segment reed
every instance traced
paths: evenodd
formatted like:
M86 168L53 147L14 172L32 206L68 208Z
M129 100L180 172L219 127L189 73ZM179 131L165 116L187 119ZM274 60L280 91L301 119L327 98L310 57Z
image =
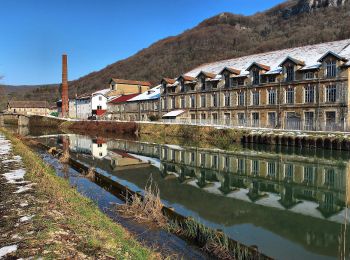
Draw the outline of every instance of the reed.
M144 195L143 197L136 193L129 197L127 196L125 204L119 205L117 207L117 211L123 216L128 218L132 218L141 223L145 223L152 224L158 227L164 227L167 225L167 221L166 217L162 214L163 204L160 198L160 194L158 186L153 182L152 175L148 181L146 185Z

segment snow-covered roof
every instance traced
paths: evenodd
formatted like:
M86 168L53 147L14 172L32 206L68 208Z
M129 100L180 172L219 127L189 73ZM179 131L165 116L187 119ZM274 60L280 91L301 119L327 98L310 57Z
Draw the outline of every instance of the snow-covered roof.
M321 64L317 61L327 53L331 51L341 57L349 60L345 65L350 65L350 39L344 40L300 47L281 50L247 56L204 64L184 74L186 75L194 77L198 75L202 70L211 73L218 74L226 67L231 67L241 71L241 75L246 75L247 73L246 69L255 62L256 63L263 64L270 67L270 71L275 71L280 68L279 65L288 57L304 62L306 67L311 67Z
M184 113L186 111L182 110L174 110L176 111L172 111L163 115L162 117L175 117L180 115Z
M108 89L103 89L92 93L92 95L96 95L101 94L102 95L106 95L110 92L110 88L106 88Z
M159 85L143 93L138 95L133 98L132 98L127 102L138 101L147 100L151 100L160 98L160 93L161 85Z

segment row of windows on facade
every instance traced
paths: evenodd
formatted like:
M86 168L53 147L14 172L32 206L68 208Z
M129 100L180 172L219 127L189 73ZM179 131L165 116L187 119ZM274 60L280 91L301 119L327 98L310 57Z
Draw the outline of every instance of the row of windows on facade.
M252 70L252 85L258 85L264 83L276 83L277 79L277 74L265 75L261 75L259 70ZM245 76L233 78L226 74L224 78L225 82L224 86L227 88L231 87L244 86L246 83ZM335 78L337 75L337 66L336 61L328 61L325 66L325 78ZM296 80L296 75L295 66L290 66L284 67L284 74L285 78L284 82L292 82ZM201 90L206 90L210 86L213 88L217 88L217 83L212 83L208 85L208 83L205 78L201 78L200 83L201 81L201 87L200 85ZM303 80L309 80L316 79L317 75L318 74L311 70L309 71L305 71L303 75ZM182 82L180 85L180 92L186 92L186 85ZM195 91L195 86L192 84L188 86L191 91ZM171 88L171 92L175 92L175 87Z
M335 180L335 172L336 172L334 168L324 168L324 184L334 184ZM316 169L314 166L303 166L304 180L308 181L312 181L315 179ZM284 173L285 178L289 178L292 180L294 176L295 166L296 165L288 163L283 165ZM267 175L271 177L276 177L277 173L277 162L267 162L266 166L267 171ZM261 161L257 160L250 160L251 165L250 169L252 175L259 175L261 169L260 168ZM247 160L239 158L237 161L237 172L243 174L247 173L246 166ZM218 169L219 167L219 158L216 154L211 157L211 168ZM206 154L202 153L200 156L200 163L203 168L208 162ZM230 159L231 158L227 157L222 158L224 168L229 169L230 167ZM191 152L189 157L191 162L195 162L196 156L194 152ZM171 157L170 159L175 160L175 150L172 150ZM166 151L163 155L163 159L167 160L167 155ZM180 160L184 160L183 153L180 153Z
M339 91L336 85L325 86L325 95L324 102L331 103L337 102L339 95ZM315 103L315 86L304 86L304 103ZM295 104L295 88L287 88L285 91L285 104ZM277 99L277 89L271 89L266 91L268 92L267 99L267 104L272 105L276 105L278 100ZM260 105L260 90L251 91L251 105ZM242 91L237 93L237 106L245 106L246 103L245 92ZM220 106L219 102L218 93L211 94L211 106L216 107ZM233 105L231 101L232 93L224 93L224 102L223 106L229 106ZM189 108L196 108L196 99L194 94L189 97ZM207 107L207 95L200 95L200 107ZM186 103L185 96L180 96L180 108L186 108ZM176 99L174 96L170 98L170 108L175 109L176 107ZM165 110L165 100L163 98L162 106Z
M252 84L254 85L258 85L261 83L272 83L276 82L276 75L271 75L265 76L265 78L262 82L262 79L259 70L255 70L252 74ZM335 78L337 75L337 66L336 61L329 61L325 63L324 77L329 78ZM283 68L283 70L285 78L284 82L292 82L296 80L296 74L295 67L293 64ZM305 71L303 75L303 79L306 80L315 79L317 75L315 72L310 70L311 71ZM231 78L225 78L225 86L231 86L236 84L236 82L231 82Z

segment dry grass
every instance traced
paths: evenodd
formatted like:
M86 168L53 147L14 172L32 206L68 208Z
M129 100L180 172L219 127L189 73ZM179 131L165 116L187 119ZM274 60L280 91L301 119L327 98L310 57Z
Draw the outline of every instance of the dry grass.
M78 254L83 254L89 259L158 259L159 255L144 247L137 242L128 231L113 221L101 211L98 208L92 201L79 194L77 190L71 188L67 181L57 176L54 170L48 165L34 152L7 131L0 128L7 138L11 140L14 153L21 156L27 172L26 179L37 183L37 187L33 193L35 201L46 201L41 206L36 208L40 210L33 220L34 229L41 231L36 234L30 240L26 240L25 244L22 248L34 248L39 250L35 254L36 257L44 256L44 259L85 259Z
M85 176L86 178L93 182L95 181L95 176L96 178L95 173L95 169L94 167L90 167L87 172Z
M164 227L167 225L167 221L166 217L162 214L163 203L161 202L159 189L157 185L153 181L151 176L146 185L145 189L145 193L143 199L139 194L135 194L130 197L126 197L126 203L121 205L117 205L117 211L123 216L128 218L132 218L141 223L145 223L152 224L158 227Z
M60 162L65 164L69 163L70 156L69 151L70 150L65 150L59 160Z

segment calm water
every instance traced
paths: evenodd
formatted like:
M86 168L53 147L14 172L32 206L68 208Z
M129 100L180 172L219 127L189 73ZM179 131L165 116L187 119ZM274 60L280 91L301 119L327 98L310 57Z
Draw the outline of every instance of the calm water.
M142 190L151 175L160 188L162 198L166 204L173 207L179 212L187 216L191 216L208 226L222 230L231 237L248 245L256 245L263 252L270 256L280 259L336 259L344 252L344 242L348 258L349 252L348 211L345 206L349 203L350 180L349 171L350 153L320 150L306 150L264 147L242 147L232 150L225 150L141 142L136 140L94 138L78 135L58 135L49 133L38 139L47 144L70 150L71 156L102 171L111 178L119 181L136 190Z

